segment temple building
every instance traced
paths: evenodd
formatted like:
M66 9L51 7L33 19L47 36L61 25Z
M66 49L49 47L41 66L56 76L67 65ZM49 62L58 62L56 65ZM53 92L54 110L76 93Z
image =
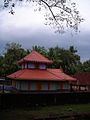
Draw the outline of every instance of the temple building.
M30 91L30 92L34 91L38 92L39 91L48 91L46 92L51 91L49 92L54 91L69 91L70 89L70 85L74 82L76 82L76 79L66 74L61 70L63 69L56 69L48 68L47 66L53 63L54 62L50 60L39 53L35 51L32 51L31 53L23 58L19 61L18 62L18 63L21 67L23 69L16 71L17 72L11 74L7 76L12 82L12 86L16 88L18 91L22 91L23 92Z

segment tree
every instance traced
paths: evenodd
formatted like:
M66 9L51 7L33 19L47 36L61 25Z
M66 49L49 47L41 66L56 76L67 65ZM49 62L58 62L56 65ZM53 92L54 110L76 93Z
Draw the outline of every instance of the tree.
M85 72L90 72L90 60L85 61L82 65L82 71Z
M75 46L70 46L70 48L68 49L60 48L57 46L53 48L50 48L46 49L43 47L38 46L34 46L33 45L32 50L27 50L29 49L25 50L20 44L14 43L7 43L6 46L6 52L2 55L0 55L0 76L4 76L8 74L12 73L18 70L19 68L18 64L17 66L17 61L21 59L28 54L33 50L35 50L43 55L48 58L52 60L53 60L53 64L50 66L47 67L57 68L61 68L63 69L65 73L70 74L74 74L76 72L90 72L90 60L88 60L83 63L80 62L80 57L77 53L77 50L73 47Z
M63 69L65 73L72 74L73 74L78 71L78 65L81 64L80 60L80 56L76 54L77 52L77 50L73 47L75 46L70 46L70 48L66 50L67 49L60 48L57 46L53 48L46 49L43 47L38 46L34 46L33 49L37 51L50 59L54 61L53 62L52 66L49 67L56 68L62 68Z
M70 51L71 46L69 49L70 50L66 50L62 48L59 48L58 46L54 48L50 48L49 51L48 56L49 54L48 58L49 56L53 61L53 68L62 68L63 69L65 73L72 74L73 74L78 70L77 67L80 63L80 56L78 55L74 52L74 53Z
M27 50L23 49L20 44L17 44L13 42L11 43L7 43L6 45L6 49L5 47L6 51L4 54L4 60L3 65L5 69L5 74L9 74L14 72L19 69L19 66L17 65L17 61L24 57L26 54L27 56Z
M71 51L69 52L75 53L78 51L73 47L75 46L70 46L69 50Z
M28 2L29 4L32 3L36 4L36 7L38 4L38 10L40 11L43 6L47 11L45 17L46 22L47 20L46 25L50 25L54 27L55 29L56 27L56 32L62 33L64 32L64 28L66 28L66 26L70 28L72 28L76 31L78 31L78 27L79 25L84 19L80 17L79 11L76 8L76 3L71 1L72 0L4 0L4 8L10 7L11 8L10 11L11 14L13 14L16 12L12 9L16 6L17 2Z
M5 76L4 65L4 56L2 55L0 55L0 77L1 77Z
M62 60L60 57L61 55L60 49L61 50L58 46L54 48L49 48L48 56L50 60L51 58L53 60L53 64L52 67L55 68L60 68L60 67Z
M32 47L32 50L34 50L38 52L46 57L48 57L48 55L47 51L48 53L47 49L43 48L45 47L37 46L36 45Z

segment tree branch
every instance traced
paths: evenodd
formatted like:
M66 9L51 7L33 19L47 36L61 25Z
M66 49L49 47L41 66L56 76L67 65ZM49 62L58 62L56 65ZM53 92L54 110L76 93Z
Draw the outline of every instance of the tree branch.
M51 18L50 14L47 14L47 20L51 21L49 23L56 26L58 30L58 28L61 28L62 29L64 25L65 21L66 22L66 26L69 26L70 28L72 27L74 29L78 30L78 25L85 19L82 19L79 15L79 13L76 9L76 5L73 1L73 3L70 2L69 8L67 4L68 2L68 0L18 0L14 1L16 0L3 0L4 2L4 8L9 6L11 9L10 13L13 14L14 14L13 7L15 7L15 2L18 1L22 1L21 2L23 1L28 2L26 1L31 2L35 3L34 2L38 3L39 5L43 5L49 9L47 10L51 13L52 17ZM39 4L40 2L42 4ZM57 9L57 13L56 11Z

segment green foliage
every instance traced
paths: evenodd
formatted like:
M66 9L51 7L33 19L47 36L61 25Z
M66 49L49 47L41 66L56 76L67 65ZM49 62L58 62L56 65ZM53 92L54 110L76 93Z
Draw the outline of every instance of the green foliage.
M70 50L72 49L66 50L62 48L59 48L58 46L54 48L50 48L49 51L49 58L50 56L53 60L54 61L53 66L55 68L63 68L64 72L68 73L69 74L73 74L77 71L76 68L77 70L76 66L80 63L80 56L76 54L76 51L75 51L73 46L73 51ZM51 57L50 55L51 53Z
M4 56L0 55L0 76L4 75L5 77L4 73L5 75L4 70Z
M36 46L35 46L34 45L33 50L35 50L47 57L52 60L53 60L53 64L52 67L55 68L62 68L64 71L65 72L69 74L73 74L77 71L77 67L80 63L80 56L76 54L77 50L73 47L75 46L69 46L71 47L67 50L62 48L60 48L57 46L53 48L49 48L47 51L44 47Z
M22 7L25 3L25 7L27 2L27 5L31 4L34 8L35 6L34 10L37 11L37 10L40 11L44 9L46 11L44 15L46 21L45 25L48 25L55 29L55 32L62 33L60 34L65 33L66 29L67 28L71 28L69 29L76 31L74 32L79 32L79 29L78 28L80 23L84 21L84 19L78 14L80 14L78 10L77 11L77 7L76 3L70 0L2 0L3 4L4 5L0 5L0 8L5 8L3 9L8 8L10 9L9 13L12 15L14 15L15 11L15 8L20 4L21 7L20 1L22 4L23 2Z
M36 45L32 47L32 50L34 50L47 57L48 57L47 51L48 53L47 49L43 48L45 47L36 46Z
M5 52L1 61L0 64L2 64L1 67L3 68L4 74L3 72L1 76L3 76L14 72L19 69L19 65L18 67L17 62L19 60L27 54L27 51L22 48L21 45L20 45L16 43L12 42L13 43L7 43L5 48L6 52Z
M90 60L88 60L83 63L83 68L85 72L90 72Z
M90 72L90 60L88 60L78 66L80 72Z
M33 50L35 50L43 55L48 58L52 60L53 60L53 62L52 66L48 66L54 68L61 68L63 69L65 73L70 74L74 74L76 72L90 72L90 60L86 61L83 63L80 62L80 57L77 53L77 50L73 47L75 46L70 46L70 48L68 49L60 48L57 46L53 48L49 48L47 49L44 47L37 46L33 46L32 49ZM12 73L16 71L20 68L17 64L17 61L24 57L26 55L30 53L32 51L30 50L26 50L19 44L13 42L11 43L7 43L5 49L6 50L4 54L2 55L0 55L0 76L4 76Z

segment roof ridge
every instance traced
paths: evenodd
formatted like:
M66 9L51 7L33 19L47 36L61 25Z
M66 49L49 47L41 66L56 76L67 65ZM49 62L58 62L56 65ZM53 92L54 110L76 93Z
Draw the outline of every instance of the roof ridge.
M48 60L50 60L45 56L41 54L43 53L40 53L36 51L35 51L38 56L41 56Z
M25 72L25 68L23 71L21 70L19 71L22 71L18 76L17 74L17 77L16 76L15 74L15 78L22 76L21 75Z
M48 72L54 75L60 79L60 77L54 73L50 71L49 70L48 68L47 70ZM62 80L63 80L63 79L62 78Z
M51 60L50 60L45 56L41 53L38 52L34 50L35 51L33 51L30 53L34 52L40 57L42 57L49 61L53 61Z
M65 78L64 75L68 76L71 78L72 78L74 77L71 77L72 76L65 74L67 73L61 72L59 72L63 75L63 79L62 80L66 79ZM49 72L51 73L60 79L60 77L54 73L50 71ZM61 69L56 69L59 70ZM76 78L74 78L74 79L75 79Z

